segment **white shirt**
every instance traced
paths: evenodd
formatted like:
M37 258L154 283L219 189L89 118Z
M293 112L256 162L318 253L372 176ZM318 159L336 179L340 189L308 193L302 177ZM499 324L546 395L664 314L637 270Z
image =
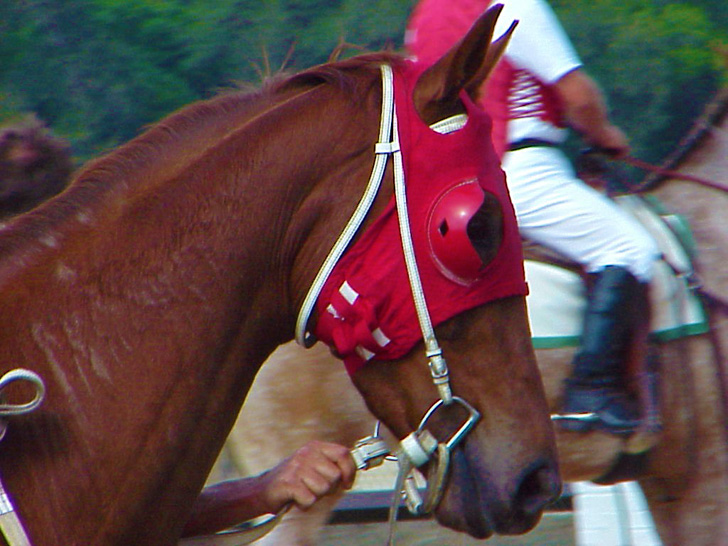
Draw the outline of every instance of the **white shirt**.
M581 66L581 61L564 30L550 6L542 0L500 0L504 6L495 28L495 37L503 34L515 19L519 22L507 47L504 56L514 68L523 70L516 84L516 94L521 94L527 98L533 81L523 75L531 74L545 84L552 84L568 73ZM558 127L542 119L536 115L511 120L508 124L508 142L514 142L526 138L536 138L558 143L566 139L566 130Z

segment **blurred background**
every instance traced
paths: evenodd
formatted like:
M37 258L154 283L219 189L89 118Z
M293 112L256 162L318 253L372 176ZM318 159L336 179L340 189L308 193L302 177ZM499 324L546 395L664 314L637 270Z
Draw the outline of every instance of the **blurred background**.
M77 0L1 0L0 5L0 125L33 113L70 144L77 165L134 137L148 125L184 105L241 82L258 85L265 76L282 68L292 72L326 61L338 43L345 42L368 50L401 49L405 25L414 0ZM724 0L551 0L589 70L606 90L615 120L630 134L636 156L655 162L668 153L716 91L727 83L728 29L728 3Z

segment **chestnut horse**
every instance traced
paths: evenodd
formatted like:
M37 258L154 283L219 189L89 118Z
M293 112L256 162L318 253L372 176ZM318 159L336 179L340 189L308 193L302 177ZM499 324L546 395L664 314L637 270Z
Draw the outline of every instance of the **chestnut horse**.
M567 481L597 480L608 483L624 480L639 480L665 546L712 546L728 544L728 447L725 385L728 372L728 306L716 304L709 307L711 333L659 343L660 378L659 397L663 430L649 451L631 441L597 431L588 434L557 431L562 476ZM258 472L313 437L347 443L371 429L374 421L358 394L346 385L346 377L323 346L303 356L297 347L287 344L278 349L261 370L228 443L226 453L244 472ZM689 221L697 250L696 273L704 291L719 298L728 296L728 216L728 89L724 90L708 107L680 148L681 154L670 161L679 172L718 182L724 190L698 184L694 181L671 178L652 183L646 194L656 196L668 209L681 213ZM294 511L259 544L312 545L337 500L330 499L305 513ZM538 349L536 353L552 412L560 408L562 383L569 372L573 349ZM304 378L297 374L296 367L304 365L311 372Z
M33 546L79 545L174 545L261 365L275 348L293 337L297 314L318 270L359 201L371 172L383 101L382 64L391 66L396 80L407 77L411 90L393 89L399 105L422 114L421 127L473 107L465 93L478 88L499 54L488 53L497 9L486 14L459 45L416 79L414 63L389 54L368 55L318 67L278 81L253 94L232 93L187 107L165 119L129 143L84 167L64 193L6 224L0 232L0 361L4 369L28 368L46 382L46 400L37 411L11 421L0 450L0 477ZM436 328L447 360L453 394L469 402L483 417L451 454L450 486L436 510L443 524L479 536L529 531L560 489L555 440L529 334L524 296L503 296L459 313ZM420 343L399 359L370 362L353 376L369 407L401 438L412 432L438 396ZM440 412L432 427L437 438L460 425L462 417L456 409ZM383 211L393 194L391 168L370 214ZM26 401L29 388L7 389L6 403ZM462 154L483 149L483 139L464 140ZM509 215L507 201L498 214ZM311 371L297 368L303 378Z

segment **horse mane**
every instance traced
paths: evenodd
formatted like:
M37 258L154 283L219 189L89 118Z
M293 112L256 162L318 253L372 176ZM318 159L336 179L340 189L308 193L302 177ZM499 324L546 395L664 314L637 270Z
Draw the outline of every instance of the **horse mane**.
M162 153L166 147L203 130L207 124L213 124L242 109L254 110L254 106L262 102L273 106L280 98L296 92L301 92L320 85L335 85L343 90L354 91L356 79L351 75L368 69L374 72L383 61L394 64L403 60L396 54L384 52L358 56L342 61L317 66L292 75L282 72L265 79L258 89L245 85L246 90L224 90L215 97L188 105L151 126L147 131L103 157L93 161L76 177L80 182L121 177L126 178L131 172L137 177L139 169L147 166L150 162L175 161ZM250 116L242 119L238 127L248 120Z
M195 140L203 141L208 134L208 146L218 143L226 134L238 129L261 112L272 108L285 98L321 85L334 85L348 93L357 93L360 79L353 76L367 71L378 76L380 63L396 64L402 62L402 57L393 53L382 52L357 56L344 60L317 66L293 75L281 73L265 79L261 87L222 91L212 98L187 105L147 128L143 133L112 151L90 162L78 172L66 191L51 202L5 224L0 224L0 257L4 258L14 251L28 251L30 246L39 247L38 240L51 229L57 228L66 221L78 222L81 217L90 220L88 210L118 192L132 192L155 172L159 180L167 180L203 154L207 146L196 147Z
M306 89L324 84L334 85L346 90L354 90L356 80L351 77L352 73L364 70L371 70L379 74L379 66L384 63L396 65L402 62L402 57L390 52L381 52L372 54L362 55L341 61L320 65L293 75L275 85L272 92L280 92L295 89Z

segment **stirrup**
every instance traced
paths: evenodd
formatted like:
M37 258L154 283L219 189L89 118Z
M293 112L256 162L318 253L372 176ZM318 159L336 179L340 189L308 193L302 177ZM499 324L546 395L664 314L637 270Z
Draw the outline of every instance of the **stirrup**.
M633 405L627 394L613 384L593 384L574 381L570 383L567 381L564 406L564 410L553 419L564 430L580 432L587 432L595 430L621 435L631 434L639 428L641 422L638 408Z
M641 422L639 418L636 418L633 423L621 425L616 423L610 423L602 418L598 412L587 412L585 413L566 413L552 414L551 419L563 430L574 432L586 432L599 431L621 436L631 435L637 431L640 427Z

